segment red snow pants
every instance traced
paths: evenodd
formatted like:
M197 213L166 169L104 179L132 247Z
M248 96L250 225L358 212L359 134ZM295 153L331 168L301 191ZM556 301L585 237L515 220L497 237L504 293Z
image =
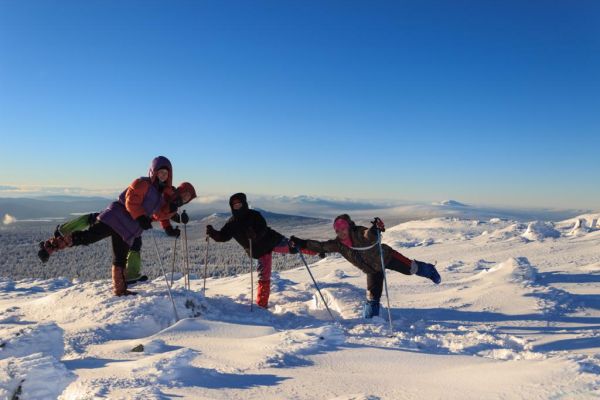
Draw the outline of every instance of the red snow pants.
M283 239L277 246L273 248L271 252L267 253L259 258L257 270L258 274L258 288L256 298L256 303L259 307L268 308L268 303L270 294L270 290L272 267L272 254L273 252L281 254L289 254L290 250L287 239ZM318 253L307 250L302 250L302 253L309 255L315 255Z

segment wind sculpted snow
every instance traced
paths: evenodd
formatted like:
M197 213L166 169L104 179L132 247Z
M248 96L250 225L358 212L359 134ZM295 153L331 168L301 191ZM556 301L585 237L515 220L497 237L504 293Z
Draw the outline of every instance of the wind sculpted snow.
M395 399L588 399L600 397L600 231L597 223L599 215L587 215L560 222L523 223L504 219L479 220L444 218L408 222L388 229L383 239L411 258L437 263L444 280L438 287L419 277L388 273L394 331L391 336L385 319L363 320L360 315L365 292L365 275L336 255L310 265L329 305L341 324L332 324L303 267L274 273L271 309L249 311L250 280L247 274L209 279L206 297L201 295L201 279L192 279L192 293L185 293L181 276L175 276L174 297L181 319L176 323L162 277L140 286L138 297L115 298L110 295L108 281L74 283L64 280L0 280L0 398L20 393L20 399L93 399L97 398L152 399Z

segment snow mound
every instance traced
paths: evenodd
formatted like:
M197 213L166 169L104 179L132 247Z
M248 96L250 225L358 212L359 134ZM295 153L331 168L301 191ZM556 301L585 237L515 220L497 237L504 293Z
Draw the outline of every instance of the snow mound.
M529 285L535 282L537 276L537 272L535 268L531 265L528 259L524 257L520 257L518 258L513 258L501 264L500 264L502 268L506 268L510 270L510 278L512 282L520 283L525 285Z
M564 230L568 230L567 236L582 236L586 234L600 229L599 221L600 219L600 215L592 214L594 215L586 215L580 216L574 219L562 222L561 225Z
M559 222L557 225L560 229L565 230L572 230L578 226L584 227L590 230L595 230L600 229L600 212L595 214L583 214L576 217Z
M158 382L167 383L171 383L181 377L187 369L191 368L190 362L199 355L198 353L190 349L184 348L169 353L167 357L163 354L147 358L143 360L132 362L133 366L131 369L131 373L136 376L143 376L151 383Z
M436 332L443 331L444 327L437 325L433 325L427 328L427 333L422 337L417 336L411 340L429 346L435 346L446 349L451 353L458 354L467 354L500 360L542 359L542 355L531 351L531 345L524 339L511 335L489 332L473 331L463 326L459 326L456 332L449 332L442 335L429 332Z
M559 238L561 233L554 228L553 224L546 222L536 221L529 223L529 224L525 233L523 233L522 237L530 241L542 241L548 238Z
M307 355L314 354L324 349L342 344L345 340L344 332L339 328L331 326L318 327L320 328L293 331L288 331L278 334L279 338L278 344L274 347L269 349L269 353L264 361L259 364L260 368L286 367L306 364L306 360L301 357Z
M497 285L503 282L508 283L517 283L525 285L531 284L535 281L537 274L536 270L530 263L526 257L518 257L516 258L511 258L490 268L478 268L483 271L465 280L475 280L484 279ZM483 263L490 264L484 260L480 260L479 264Z
M32 301L23 306L23 311L41 321L56 321L64 330L68 352L81 353L89 345L116 339L130 339L149 336L173 324L175 319L171 303L162 278L144 284L144 290L139 292L136 296L116 297L112 295L109 282L99 281L80 284ZM180 318L197 316L205 301L199 292L188 293L180 286L172 290L174 298Z
M438 218L427 220L410 221L387 229L384 237L384 241L393 247L401 247L405 248L424 247L451 242L463 242L482 235L483 232L493 229L499 229L502 225L485 223L475 220L462 219L446 217L448 218Z
M488 268L488 262L483 263L478 273L475 268L473 275L452 282L453 289L446 291L446 299L460 299L461 303L478 309L494 310L509 315L517 315L528 309L535 310L539 309L538 301L531 294L536 285L537 271L535 267L531 265L528 259L524 257L512 258Z
M0 359L6 359L10 357L22 357L36 353L40 353L52 356L58 359L62 358L64 353L63 330L53 322L44 324L40 324L33 327L29 327L15 331L14 328L4 328L0 330L2 337L0 340Z
M510 240L516 238L521 238L528 226L520 223L514 223L507 226L487 233L485 236L488 242L498 242ZM496 222L489 222L492 224L500 224L500 219Z
M0 361L0 398L5 399L41 400L56 399L75 378L74 374L66 369L64 365L51 356L47 356L40 353L36 353L22 358L16 358L12 357L5 360Z

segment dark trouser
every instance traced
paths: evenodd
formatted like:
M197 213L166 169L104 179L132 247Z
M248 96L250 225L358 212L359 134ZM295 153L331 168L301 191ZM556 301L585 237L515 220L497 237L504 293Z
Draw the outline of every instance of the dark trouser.
M135 251L140 252L142 247L142 236L135 238L133 243L130 249L131 251Z
M367 274L367 296L369 300L379 301L381 298L383 290L384 278L383 272L378 272L376 273ZM411 270L411 265L412 261L401 254L395 251L392 258L386 266L386 269L396 271L406 275L412 275Z
M126 267L127 257L129 250L129 245L123 240L119 234L114 231L111 227L99 221L92 225L89 229L82 231L77 231L72 233L73 246L86 245L92 244L111 236L113 252L113 265L119 267L124 268Z

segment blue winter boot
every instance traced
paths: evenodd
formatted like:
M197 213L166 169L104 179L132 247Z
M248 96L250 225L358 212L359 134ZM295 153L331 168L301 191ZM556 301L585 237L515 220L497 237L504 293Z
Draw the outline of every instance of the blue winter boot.
M371 319L376 316L379 316L380 312L380 302L377 300L368 300L364 302L363 314L363 318L367 319Z
M441 277L434 265L428 263L417 261L413 261L417 264L418 268L416 274L418 276L424 277L429 279L436 284L441 284Z

